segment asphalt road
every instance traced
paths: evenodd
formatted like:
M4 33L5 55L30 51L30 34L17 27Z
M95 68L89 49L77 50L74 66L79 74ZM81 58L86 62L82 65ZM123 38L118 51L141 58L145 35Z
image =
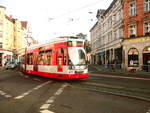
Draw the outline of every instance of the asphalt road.
M21 73L15 70L5 70L0 67L0 113L150 113L150 80L139 79L129 78L124 78L112 76L106 76L98 74L90 74L90 77L88 79L80 80L65 81L57 80L35 76L27 75Z

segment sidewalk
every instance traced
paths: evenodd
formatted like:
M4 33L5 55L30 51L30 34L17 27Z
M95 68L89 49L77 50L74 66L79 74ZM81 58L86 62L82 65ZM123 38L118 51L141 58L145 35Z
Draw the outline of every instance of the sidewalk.
M108 76L109 75L121 76L128 77L132 77L145 78L149 78L150 80L150 72L144 72L140 71L136 72L128 72L124 70L120 69L113 69L113 70L109 68L105 68L104 66L96 65L90 65L88 66L89 70L89 73L94 74L103 74Z

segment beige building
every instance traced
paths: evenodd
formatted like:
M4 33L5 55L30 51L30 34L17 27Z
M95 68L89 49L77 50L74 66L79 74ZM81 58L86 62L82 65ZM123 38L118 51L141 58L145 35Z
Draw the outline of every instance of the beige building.
M98 21L97 22L90 31L91 33L92 52L92 57L94 65L95 64L103 64L107 65L107 64L112 62L115 59L121 66L122 58L122 45L121 45L123 38L123 9L122 0L113 0L113 1L108 8L109 9L103 10L99 9L97 13L97 17Z
M6 8L2 6L0 6L0 66L3 66L4 65L6 61L10 60L14 60L12 59L17 58L16 55L21 53L20 52L21 50L26 48L27 46L27 39L26 41L27 33L27 22L23 21L25 22L20 21L17 19L12 18L12 16L7 16L5 13Z
M14 24L12 19L10 18L12 17L8 17L6 14L5 16L3 30L3 49L11 51L13 51L14 47Z
M18 20L19 19L15 19L14 22L14 47L15 51L17 54L20 53L20 50L25 49L27 46L27 39L26 41L27 33L27 22L23 22Z

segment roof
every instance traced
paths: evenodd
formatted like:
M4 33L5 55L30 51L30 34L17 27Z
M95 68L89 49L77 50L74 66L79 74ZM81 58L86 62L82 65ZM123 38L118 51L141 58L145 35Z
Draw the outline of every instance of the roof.
M6 9L6 7L2 6L0 6L0 8L2 8Z
M76 37L68 36L64 36L60 37L54 38L49 41L38 43L40 44L35 44L27 48L30 49L34 49L39 47L46 46L53 43L66 42L67 41L76 40L81 41L82 40L83 42L83 39L80 39Z
M113 0L109 7L107 9L104 13L104 15L106 15L116 2L118 0Z
M98 23L98 20L90 30L90 32L95 28Z
M98 17L102 14L107 10L102 9L98 9L96 17L98 18Z

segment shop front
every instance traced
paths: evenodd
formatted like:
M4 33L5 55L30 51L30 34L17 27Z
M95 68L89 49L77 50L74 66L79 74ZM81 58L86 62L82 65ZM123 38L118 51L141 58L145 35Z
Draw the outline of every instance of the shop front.
M123 63L123 68L127 70L137 70L150 71L150 37L138 37L140 38L125 39L123 43L122 42L123 48L123 55L124 53L123 60L124 58Z

